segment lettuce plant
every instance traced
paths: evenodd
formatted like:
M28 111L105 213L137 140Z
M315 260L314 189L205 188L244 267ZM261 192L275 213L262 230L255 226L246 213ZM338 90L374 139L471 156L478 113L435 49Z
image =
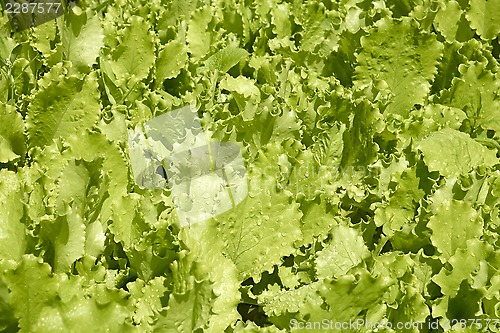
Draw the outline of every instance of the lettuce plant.
M344 0L340 1L296 0L127 0L107 1L83 0L56 19L16 32L4 11L0 17L0 332L215 332L498 332L500 328L500 159L499 0ZM140 186L134 173L130 133L153 119L193 104L208 141L240 147L245 168L246 196L227 210L198 223L181 223L171 187ZM158 179L171 174L166 164ZM184 221L189 221L189 210L182 212Z

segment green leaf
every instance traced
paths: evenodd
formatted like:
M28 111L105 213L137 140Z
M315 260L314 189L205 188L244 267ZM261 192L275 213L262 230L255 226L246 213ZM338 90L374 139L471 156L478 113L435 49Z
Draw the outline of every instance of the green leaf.
M11 333L18 332L19 330L17 318L15 316L12 308L9 304L9 298L8 300L9 291L6 286L4 282L0 278L0 294L4 295L0 297L0 331L7 333Z
M55 59L54 55L60 55L61 50L56 51L54 49L56 45L61 45L61 43L55 44L54 42L58 36L58 28L56 22L58 21L49 21L44 24L33 27L31 36L32 38L31 44L34 48L38 50L46 60L50 60L54 59L54 62L60 61L60 59ZM51 61L47 61L52 65L55 65Z
M412 21L407 18L395 20L385 18L378 21L375 28L371 30L369 35L361 38L362 49L357 58L356 76L355 87L359 89L363 89L371 84L380 82L387 87L391 102L386 111L392 113L406 115L414 104L422 104L430 91L430 82L437 72L437 64L442 55L443 46L436 39L433 35L420 32Z
M21 204L23 197L22 185L19 174L1 168L0 173L0 210L3 212L0 216L0 265L3 260L12 261L12 263L19 262L26 249L26 229L22 222L23 212L23 205Z
M263 327L259 326L253 322L252 321L248 321L245 323L241 321L238 321L234 327L235 328L231 327L232 330L227 332L240 333L252 332L263 333L283 333L288 332L284 329L282 330L277 328L274 326Z
M374 141L374 136L381 132L385 126L382 120L382 116L379 110L365 100L350 104L347 109L347 115L338 115L343 118L347 116L349 118L342 121L348 124L343 134L343 145L341 167L348 171L354 171L359 167L364 171L368 165L370 165L378 159L377 153L380 147ZM347 178L348 174L347 172L340 175Z
M295 289L288 290L284 290L273 284L269 289L262 292L258 297L259 303L263 305L264 310L268 316L279 316L288 313L298 313L303 315L307 314L310 309L315 309L323 313L325 312L320 308L324 302L322 298L318 295L317 291L320 285L320 282L314 282Z
M52 276L50 266L34 256L30 254L24 256L15 270L7 273L5 277L8 286L11 291L10 298L16 315L19 319L21 333L26 332L34 332L34 325L40 318L41 311L45 305L54 300L57 294L57 282Z
M188 58L186 46L178 41L174 41L167 43L161 51L160 51L156 60L156 73L155 82L156 88L160 87L166 79L174 78L180 74L182 68L184 68L187 62Z
M300 330L295 323L348 323L362 318L366 322L440 322L443 331L461 331L444 326L447 319L499 317L500 286L499 209L500 86L497 0L294 1L172 0L142 1L83 1L55 21L13 34L7 14L0 15L0 157L0 331L53 333L118 332L258 332L321 331L315 327ZM207 139L240 144L248 188L239 204L221 203L231 211L186 226L169 188L145 189L135 184L128 149L128 130L168 111L188 104L196 105ZM156 177L166 184L171 165L156 169ZM374 331L366 327L330 331L354 332ZM396 327L378 330L390 333L400 332ZM207 178L202 189L217 184ZM144 163L152 157L142 152ZM419 333L418 327L405 331Z
M467 61L465 56L463 56L460 52L463 48L462 44L456 42L451 44L446 44L444 49L443 56L438 66L438 73L435 78L433 84L432 93L437 94L443 93L445 89L449 89L452 84L452 80L456 77L461 75L458 69L459 65Z
M228 46L218 51L213 55L206 60L204 64L207 67L211 70L217 70L223 73L228 71L242 60L248 56L248 52L243 49L236 47L232 46Z
M90 17L84 14L76 16L72 11L67 25L60 27L61 31L61 38L64 58L72 62L73 66L79 71L84 73L89 71L89 67L95 64L101 49L104 45L104 34L99 17L96 15ZM63 23L63 21L58 22Z
M197 0L172 0L165 4L167 6L166 10L161 12L161 16L158 19L160 27L174 26L179 23L180 20L189 18L192 12L196 10L197 6Z
M84 252L85 254L96 258L103 252L105 246L106 236L104 232L105 231L100 221L94 221L86 227L85 251Z
M451 128L457 130L459 130L462 123L467 117L465 113L460 109L439 104L429 104L418 110L412 110L410 113L410 117L409 121L405 123L405 131L398 136L403 142L402 147L408 146L412 142L422 139L434 132L444 128Z
M155 325L154 332L163 332L168 333L172 332L187 333L193 332L205 328L211 316L215 297L213 290L212 283L199 275L203 272L197 269L197 264L189 254L181 253L181 257L179 261L173 262L171 266L174 274L174 291L170 294L167 308L160 313L159 319Z
M373 270L377 277L390 277L398 281L399 283L391 285L384 297L383 303L387 304L385 315L391 323L404 322L425 322L429 314L429 309L427 305L424 292L431 281L432 271L428 264L419 261L420 255L415 256L393 251L381 255L375 258L375 265ZM373 321L382 321L381 313L377 314L377 309L373 309ZM417 329L407 331L418 333ZM385 305L379 312L383 312Z
M235 78L229 76L220 81L220 88L230 91L235 92L244 97L260 97L260 91L255 84L255 82L243 76L239 76ZM249 120L248 118L243 120Z
M66 164L58 177L55 193L57 193L56 209L62 214L66 213L66 209L68 205L72 205L74 207L73 211L83 217L84 213L84 206L87 200L87 189L90 182L90 177L88 169L80 161L76 162L72 160Z
M164 295L167 289L164 285L165 281L165 277L156 277L146 283L141 280L127 283L127 287L130 292L135 308L133 319L135 323L140 324L145 328L151 325L158 312L162 309L161 299Z
M430 238L432 243L441 254L440 261L447 261L453 256L458 249L464 249L467 245L467 241L471 239L478 238L482 235L483 231L482 226L483 222L477 211L472 208L470 204L455 200L443 202L438 208L436 212L431 216L427 225L432 230L432 234Z
M491 40L497 37L500 32L500 1L496 0L470 0L470 8L466 15L467 19L470 21L471 27L475 29L480 37L486 40Z
M461 174L465 174L474 168L481 166L485 166L490 167L498 163L495 152L488 149L479 143L470 138L467 134L449 128L445 128L441 130L433 133L426 138L417 143L416 148L422 151L424 156L424 160L430 171L439 171L440 174L447 177L455 177Z
M74 298L70 303L58 303L56 307L45 307L40 315L40 319L34 327L34 331L52 333L61 333L68 332L83 333L87 332L89 328L101 329L111 333L118 333L141 332L139 328L126 323L128 311L125 307L117 304L113 304L101 305L91 298L89 299L82 299Z
M339 217L335 213L335 209L329 205L325 199L318 199L313 201L301 204L301 210L303 214L301 228L303 236L302 244L311 244L316 236L320 239L324 238L338 222Z
M141 241L141 236L147 227L144 221L140 219L138 212L140 210L139 203L140 196L130 193L119 198L111 203L111 210L112 214L111 216L112 222L109 227L109 230L113 233L115 240L121 242L126 249L135 247Z
M88 130L96 123L99 116L101 108L96 72L91 72L82 83L77 77L69 77L59 82L53 81L37 92L28 110L27 125L28 139L31 147L36 146L44 146L52 143L53 139L68 137L76 132Z
M211 317L208 323L209 328L215 332L223 331L233 322L237 320L240 316L236 309L237 305L240 301L240 297L239 286L241 281L239 276L239 272L234 263L226 254L224 241L226 237L222 237L218 230L216 221L214 219L199 223L193 225L188 228L183 228L179 233L179 240L186 244L190 251L197 261L197 274L202 274L203 280L206 276L212 283L213 294L217 295L217 300L213 303L211 311ZM188 275L178 280L182 281L189 280Z
M474 33L469 26L468 22L465 18L465 12L461 8L460 4L454 0L443 2L440 3L441 7L437 13L434 21L436 29L446 38L446 40L451 42L456 41L462 42L468 40L473 37Z
M472 274L480 269L480 265L488 256L492 251L492 247L491 245L477 239L469 239L464 248L458 249L449 259L452 269L450 270L443 267L439 273L432 278L433 281L440 286L443 294L450 297L455 297L459 291L462 281L467 280L472 280Z
M384 196L389 189L389 184L396 182L400 178L402 174L408 167L408 160L404 157L398 158L394 155L389 161L385 161L381 159L375 162L374 165L378 170L378 175L377 179L378 187L376 192L379 197Z
M338 225L331 230L332 240L327 244L323 250L317 252L315 261L316 265L317 276L323 279L340 277L348 273L351 268L355 267L370 256L370 252L364 242L362 235L358 230L342 225Z
M26 148L24 132L24 122L21 115L11 106L0 102L0 119L2 119L2 125L0 125L0 163L7 163L19 159L21 156L23 159L26 152Z
M281 3L277 4L271 8L272 17L271 21L273 25L273 33L276 34L278 39L285 39L290 38L292 34L291 30L290 9L290 3Z
M327 11L324 7L316 6L312 4L308 5L304 4L301 6L294 5L295 9L294 15L295 17L295 24L299 23L304 28L300 32L301 37L300 42L300 49L314 54L318 54L322 57L326 57L330 55L332 51L336 51L339 47L341 37L340 33L345 29L354 33L363 25L364 20L358 18L361 11L359 7L353 6L345 10L348 13L344 14L344 10L340 11ZM276 9L274 18L275 24L281 23L278 18L286 22L290 15L286 15L286 12L281 12ZM288 26L288 34L283 34L283 38L288 38L292 37L292 25ZM346 17L344 21L339 25L341 21L341 15Z
M406 286L404 297L401 295L398 296L403 298L399 300L397 309L391 309L390 322L394 323L425 323L430 313L430 311L426 303L426 299L422 295L420 291L411 286ZM412 329L406 331L409 332L420 333L419 329L417 325ZM420 327L425 327L425 324L424 324Z
M424 196L424 192L418 187L419 183L416 173L416 168L405 170L397 181L396 189L387 202L378 206L375 212L374 220L377 226L383 226L383 231L385 235L391 236L402 230L404 234L408 234L415 225L414 218L415 214L415 210L419 201Z
M345 123L335 126L333 126L320 134L312 146L315 161L321 166L327 166L329 173L339 167L340 167L343 150L343 135L346 129Z
M474 126L479 126L485 129L500 130L500 112L498 112L500 105L499 93L500 87L500 82L497 75L493 74L489 70L485 68L485 64L469 62L468 64L463 64L459 66L461 77L453 79L452 86L449 91L445 91L443 96L445 104L464 110L472 122Z
M149 74L150 70L154 64L155 59L154 52L154 40L150 31L150 27L149 23L139 16L133 15L129 20L127 27L123 31L123 36L121 42L117 48L112 51L109 63L116 77L118 86L127 87L126 82L135 82L145 79ZM128 88L130 89L131 85Z
M4 137L0 136L0 162L3 163L7 163L11 161L13 161L19 158L20 156L13 152L12 148L10 144Z
M375 278L368 273L365 269L361 269L351 274L342 276L337 279L327 281L319 288L318 293L324 298L325 302L328 306L328 315L326 318L339 322L345 322L354 321L361 316L363 316L363 311L371 308L380 302L380 300L388 288L393 282L391 278L387 277L381 278ZM325 318L321 312L311 308L309 310L311 321L320 321Z
M0 59L4 62L10 57L12 52L16 46L16 42L13 38L6 36L2 36L2 38L0 38Z
M279 174L275 174L270 166L274 165L280 154L281 148L275 144L271 144L261 151L259 158L253 163L247 175L249 181L248 196L235 208L214 218L219 222L218 233L225 243L224 251L235 264L239 271L242 280L255 275L264 270L270 270L274 264L280 263L282 257L294 252L294 243L302 238L300 228L300 220L302 216L297 203L293 202L287 193L276 188Z
M233 78L228 76L221 80L219 85L221 89L224 89L231 92L238 106L242 113L242 117L244 121L249 121L254 119L256 111L258 112L257 108L260 101L260 91L256 86L254 81L243 76L238 76L237 78Z
M205 6L198 9L192 14L188 24L188 30L186 35L186 39L188 44L188 49L193 61L197 61L203 58L210 50L210 46L213 42L211 34L207 30L208 25L212 20L212 10L210 6Z
M129 181L129 166L119 143L114 144L107 136L97 132L83 132L81 133L75 133L74 135L67 137L67 143L70 149L68 155L78 160L82 160L88 162L92 162L102 158L102 171L105 175L105 187L108 191L109 196L103 205L101 218L105 221L113 214L109 206L116 200L120 200L126 194Z
M41 235L45 234L54 248L54 255L53 270L57 273L67 271L78 258L82 257L84 253L85 237L85 226L82 217L69 206L65 216L60 217L55 221L48 221L41 226Z

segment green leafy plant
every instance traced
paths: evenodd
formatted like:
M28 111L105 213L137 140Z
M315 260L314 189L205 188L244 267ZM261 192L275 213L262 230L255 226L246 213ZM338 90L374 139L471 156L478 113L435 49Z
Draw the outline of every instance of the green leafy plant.
M287 332L292 331L371 332L381 332L495 332L500 330L500 214L500 77L499 66L500 0L445 1L441 0L356 1L124 0L104 2L85 0L53 21L15 33L5 12L0 17L0 332ZM242 147L249 193L235 208L202 222L186 226L180 224L169 188L145 189L135 183L131 167L128 134L136 126L185 105L194 105L210 140L237 144Z

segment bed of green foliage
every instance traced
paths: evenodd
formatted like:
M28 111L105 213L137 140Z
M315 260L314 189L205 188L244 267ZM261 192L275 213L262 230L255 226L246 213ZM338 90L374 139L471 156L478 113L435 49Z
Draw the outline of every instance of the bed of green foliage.
M500 330L500 215L500 79L499 64L500 0L325 0L144 0L85 1L55 21L14 33L5 12L0 18L0 332L196 332L371 332L370 326L338 328L349 321L385 324L378 332L491 332ZM237 142L243 146L250 194L237 208L202 223L180 228L169 190L144 190L134 184L129 161L127 130L154 117L186 105L195 105L204 125L215 141ZM397 323L425 323L405 330L396 328ZM309 327L320 322L328 327Z

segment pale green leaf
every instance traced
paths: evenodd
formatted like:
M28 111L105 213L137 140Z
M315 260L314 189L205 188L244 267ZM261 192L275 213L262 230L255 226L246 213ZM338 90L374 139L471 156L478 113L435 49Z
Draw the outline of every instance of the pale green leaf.
M376 27L371 30L369 35L361 38L362 49L357 57L356 78L355 87L363 88L375 82L383 82L389 90L391 97L391 102L386 112L406 115L414 104L423 103L430 90L430 82L436 74L438 61L442 55L443 46L436 39L433 35L420 32L409 19L403 18L399 20L381 19L376 23Z
M133 282L129 282L127 286L136 309L133 317L135 323L139 323L146 327L152 323L157 314L162 308L161 298L163 297L167 289L164 285L165 281L165 277L156 277L146 283L140 279Z
M239 76L235 78L228 76L220 81L220 88L231 92L238 106L242 113L242 117L244 121L249 121L254 119L255 113L259 111L257 107L260 100L260 91L256 86L254 81L243 76Z
M14 153L10 144L4 137L0 136L0 163L9 163L7 162L13 161L19 158L20 157L18 154Z
M117 48L112 53L109 63L116 77L118 85L123 85L130 80L137 82L147 77L154 63L154 41L153 37L149 31L150 27L149 23L139 16L134 15L130 18L128 26L124 30L121 42Z
M319 202L315 200L307 203L303 203L301 207L303 214L301 228L303 235L302 244L311 244L316 236L321 239L331 232L332 227L338 224L339 217L334 214L335 210L328 205L326 199L324 199Z
M436 211L434 215L431 216L427 225L432 230L432 234L430 238L432 243L441 254L440 261L450 260L458 249L464 249L467 245L468 240L480 237L483 233L482 226L483 222L477 211L472 208L470 204L455 200L443 202Z
M212 306L212 314L208 323L209 329L215 332L223 331L230 323L236 321L239 315L235 308L240 301L239 283L240 285L239 273L234 263L226 254L224 250L224 239L218 231L216 221L212 219L205 222L198 223L193 225L188 228L183 228L179 234L179 239L190 249L190 253L196 257L199 269L198 273L203 272L203 276L207 276L213 283L212 288L214 293L217 297Z
M204 57L208 53L210 46L213 42L210 32L207 31L207 26L212 20L212 10L210 6L205 6L198 9L191 15L188 26L189 27L186 35L186 39L188 44L188 50L192 57L193 61L197 61Z
M23 196L22 187L22 183L20 179L20 175L2 168L0 171L0 211L2 212L0 215L0 261L7 260L14 262L19 262L26 248L26 229L21 220L23 216L23 209L22 200Z
M4 61L10 57L12 52L16 46L16 42L13 38L6 36L2 36L0 39L0 60Z
M55 53L54 46L54 42L58 34L56 21L49 21L44 24L36 26L32 29L31 38L32 36L32 44L37 50L41 52L42 56L47 59L51 57Z
M58 273L66 271L70 268L74 261L83 256L84 252L85 238L85 226L82 217L77 213L73 211L72 207L68 207L66 211L66 215L58 217L56 221L44 221L41 225L41 229L40 234L43 235L49 239L53 247L54 255L53 270Z
M455 177L461 174L465 174L474 168L481 166L486 166L490 167L498 163L495 151L490 150L484 146L470 138L467 134L449 128L445 128L437 132L432 133L426 138L417 143L416 148L423 152L425 162L431 171L439 171L440 174L447 177Z
M104 250L106 238L103 227L99 221L95 221L86 227L85 252L88 256L98 257L102 252Z
M154 328L154 332L163 333L190 333L205 327L206 322L210 316L210 312L213 300L213 295L210 283L203 281L193 281L193 288L181 294L175 293L170 294L170 296L167 309L161 313L159 319Z
M48 306L44 307L40 314L39 318L33 328L33 332L62 333L68 332L81 333L87 332L91 327L111 333L118 333L141 332L139 329L126 322L131 311L123 305L118 303L104 304L97 303L95 299L91 298L74 297L69 303L58 302L55 306Z
M320 282L313 282L313 283L299 287L299 288L288 290L284 290L275 285L271 286L268 290L265 290L262 294L258 295L258 301L262 304L267 315L272 316L279 316L287 313L295 313L299 312L307 313L311 309L315 309L324 313L320 306L323 304L323 299L318 295L317 290L320 286Z
M138 217L139 195L130 193L119 198L111 203L111 209L112 215L109 217L113 220L109 228L112 233L113 233L115 240L121 242L126 249L133 247L139 242L143 231L145 228L145 223Z
M0 130L0 163L7 163L16 160L25 154L26 150L26 146L24 132L24 122L22 116L11 105L7 105L0 102L0 117L1 121Z
M313 308L309 309L310 316L311 321L322 320L326 318L341 322L355 320L361 315L363 311L373 307L380 302L382 297L390 285L395 282L389 277L380 277L376 278L372 276L365 269L361 269L352 274L344 275L336 279L329 280L319 287L318 293L323 297L328 307L327 318L319 311L317 311Z
M415 208L424 195L423 191L418 188L419 180L417 177L415 168L404 170L399 179L395 177L398 184L394 193L390 196L388 201L384 204L379 205L375 211L374 220L377 226L383 226L384 234L390 236L397 232L402 231L407 235L414 226L414 222Z
M64 213L68 204L70 204L74 207L75 213L80 214L82 217L84 213L84 206L86 202L87 190L90 180L89 172L82 162L69 161L58 177L56 189L57 197L56 207L59 212Z
M248 52L243 49L233 46L230 46L218 51L213 55L206 60L204 64L211 70L215 69L223 73L228 71L242 60L248 56Z
M54 81L44 88L37 92L29 108L27 117L28 139L31 146L44 146L50 144L54 139L67 137L79 131L84 131L90 129L96 123L101 111L101 107L96 72L92 72L85 79L83 83L76 77L70 77L58 82Z
M16 315L20 320L20 333L26 333L34 332L34 324L39 320L42 309L49 302L54 300L57 294L57 282L52 276L50 266L34 256L30 254L24 256L15 270L7 273L5 277L9 288L11 291L10 298Z
M174 40L167 43L161 51L160 51L156 60L156 74L155 81L156 87L160 87L165 80L175 77L180 73L182 68L184 68L188 59L187 51L185 45L179 42Z
M324 249L318 252L315 260L316 266L317 276L324 279L334 277L339 277L344 275L352 268L356 266L369 257L370 253L364 242L362 235L358 230L342 225L334 226L331 232L332 240L326 245Z
M104 46L104 34L100 18L96 15L89 17L86 15L82 15L78 17L75 15L63 29L61 32L62 45L65 58L72 62L73 66L81 72L87 72L89 67L96 63L97 57L99 56L101 48ZM64 21L58 21L62 23Z
M454 107L459 108L465 111L474 126L480 126L485 129L500 130L500 100L499 96L500 86L498 75L494 74L484 67L486 66L481 63L474 63L470 62L467 64L463 64L459 66L461 77L453 79L451 89L444 93L445 102Z
M449 270L443 267L438 274L433 277L433 281L440 286L443 294L450 297L455 297L459 291L462 281L467 280L472 280L472 276L480 267L480 263L491 253L492 249L491 245L477 239L470 239L463 248L457 250L453 256L448 260L453 269Z
M465 12L461 8L460 4L454 0L442 2L434 20L435 26L440 33L449 41L452 42L456 40L461 41L465 41L471 38L474 33L469 26L468 22L465 18Z
M470 0L470 8L466 15L467 19L469 20L471 25L483 39L491 40L497 37L500 32L500 1L496 0Z
M294 251L294 243L302 238L300 228L300 220L302 216L297 203L293 202L287 193L276 189L276 182L280 175L269 172L268 166L272 166L279 156L279 149L277 145L271 144L262 152L258 160L254 162L247 175L249 181L248 196L235 208L215 218L219 222L218 231L225 243L225 252L235 263L242 279L252 276L263 270L270 270L273 264L279 263L282 257Z

